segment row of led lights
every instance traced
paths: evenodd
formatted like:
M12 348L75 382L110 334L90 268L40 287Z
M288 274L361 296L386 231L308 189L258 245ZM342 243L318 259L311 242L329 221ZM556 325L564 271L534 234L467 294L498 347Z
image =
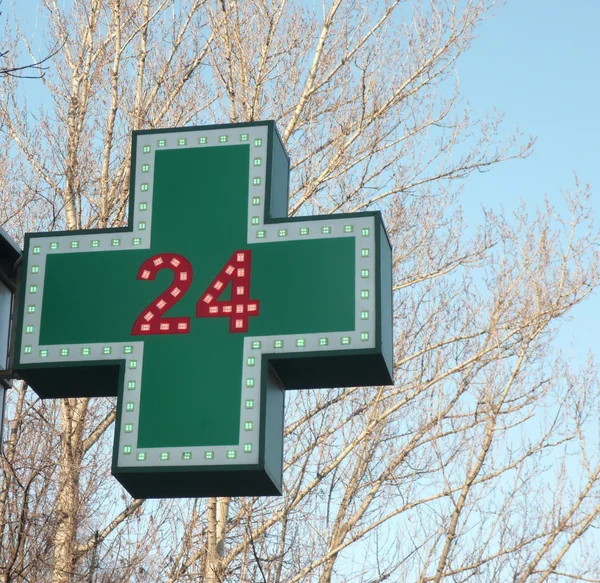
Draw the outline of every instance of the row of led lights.
M179 138L176 142L179 147L188 145L188 138ZM229 143L229 135L219 135L218 143ZM209 143L208 136L202 136L198 138L198 144L205 145ZM157 147L161 148L166 147L168 143L167 139L159 139L157 142ZM249 134L243 133L239 135L239 142L249 142ZM254 139L254 146L258 147L262 146L263 142L261 138ZM151 153L151 145L143 145L143 153Z
M81 356L92 356L92 349L89 347L82 347L80 351ZM101 351L101 355L111 355L113 351L111 346L104 346ZM71 350L68 348L60 348L59 355L65 357L71 355ZM137 360L130 360L127 366L131 369L137 369ZM30 334L34 332L34 325L26 325L25 330L26 334ZM32 346L27 344L24 348L24 354L32 354ZM41 349L39 353L40 357L47 357L50 352L46 349ZM124 346L124 354L131 354L133 350L131 346Z
M225 452L225 459L237 459L237 449L230 449ZM204 459L209 460L215 460L215 452L211 450L204 451ZM185 451L181 453L181 459L185 461L191 460L193 455L191 451ZM167 461L171 459L171 456L169 452L161 452L159 457L160 461ZM243 446L243 453L252 453L253 449L252 443L245 443ZM138 452L136 457L137 461L147 461L147 452ZM123 448L123 454L129 455L134 451L131 445L125 445Z
M120 247L123 240L120 238L112 238L110 242L110 246L115 247ZM90 240L90 248L99 248L101 245L101 241L97 239ZM80 248L80 241L71 241L69 247L72 249L76 249ZM138 222L138 230L146 230L148 224L144 221ZM52 242L49 246L49 250L59 250L59 242ZM34 246L32 250L33 255L39 255L41 252L41 246ZM132 240L132 244L136 246L141 244L141 237L134 237ZM39 266L32 266L32 273L39 273Z
M300 227L297 232L301 236L308 236L310 233L310 227ZM284 238L288 236L289 232L288 228L281 228L277 230L278 237ZM332 227L327 225L321 227L321 233L325 235L333 234ZM253 216L251 219L251 225L259 225L261 221L260 216ZM370 236L370 228L362 228L360 234L364 237ZM252 202L253 206L258 206L262 203L260 197L253 197ZM258 230L256 233L257 238L262 238L266 237L266 230ZM344 228L344 233L352 233L354 229L353 225L346 225ZM369 257L369 249L363 248L361 252L362 257Z

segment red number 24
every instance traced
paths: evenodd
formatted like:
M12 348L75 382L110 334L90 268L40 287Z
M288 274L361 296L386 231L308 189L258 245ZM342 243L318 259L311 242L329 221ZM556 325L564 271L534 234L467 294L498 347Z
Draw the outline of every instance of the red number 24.
M248 332L249 317L259 315L260 305L259 300L250 300L251 250L239 250L233 254L197 302L196 309L196 317L228 317L230 321L229 331L233 333ZM192 265L184 256L172 253L162 253L145 260L138 271L137 280L154 280L160 269L170 269L174 275L171 285L142 311L133 324L131 335L180 334L187 334L190 330L190 317L165 317L164 314L181 299L190 288L193 277ZM219 301L219 297L231 283L231 300Z

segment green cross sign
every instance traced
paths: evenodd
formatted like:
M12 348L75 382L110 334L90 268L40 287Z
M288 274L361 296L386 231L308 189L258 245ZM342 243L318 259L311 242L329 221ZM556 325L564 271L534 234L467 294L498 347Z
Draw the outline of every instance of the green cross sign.
M379 212L287 218L289 161L273 122L250 123L133 132L129 222L125 228L26 234L15 370L42 398L118 396L112 473L134 497L180 497L281 494L284 390L392 383L391 250Z

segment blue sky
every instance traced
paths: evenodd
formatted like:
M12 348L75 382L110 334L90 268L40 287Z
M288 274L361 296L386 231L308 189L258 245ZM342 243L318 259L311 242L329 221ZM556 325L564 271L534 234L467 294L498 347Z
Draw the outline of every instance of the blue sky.
M513 129L517 123L523 133L537 138L534 152L527 160L509 161L484 174L477 174L467 181L464 200L467 219L477 220L478 214L468 208L479 209L482 203L495 208L502 204L507 211L516 207L522 199L532 205L542 202L545 194L560 206L560 191L573 187L575 171L582 184L590 184L593 192L592 203L596 216L600 218L600 45L597 41L600 21L600 0L510 0L496 14L481 26L472 49L459 60L457 70L462 92L475 112L480 114L494 107L505 114L506 130ZM596 295L577 308L561 336L561 346L566 349L573 341L573 355L582 358L589 348L600 354L596 331L599 323L600 298Z

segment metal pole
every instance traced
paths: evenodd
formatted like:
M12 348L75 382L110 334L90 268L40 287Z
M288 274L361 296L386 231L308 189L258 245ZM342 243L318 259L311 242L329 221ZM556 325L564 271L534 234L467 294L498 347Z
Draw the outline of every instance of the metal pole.
M5 401L7 388L3 382L0 382L0 454L3 450L4 436L3 432L4 430L5 403Z

